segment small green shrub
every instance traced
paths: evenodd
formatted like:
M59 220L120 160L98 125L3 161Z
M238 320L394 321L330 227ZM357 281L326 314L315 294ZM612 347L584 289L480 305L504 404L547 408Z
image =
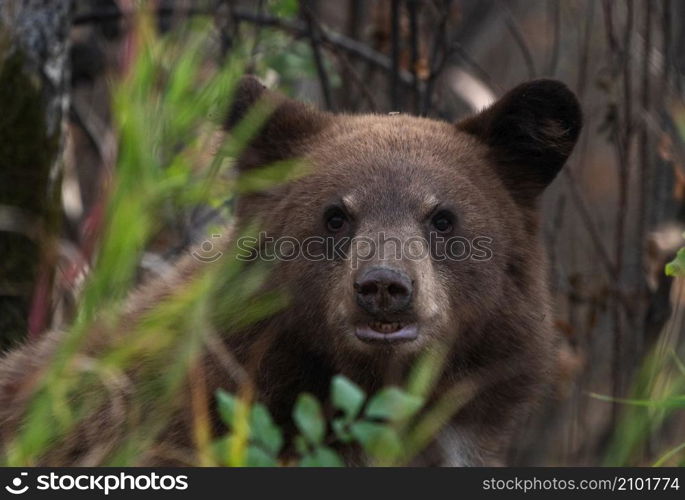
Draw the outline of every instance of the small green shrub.
M341 374L332 379L330 397L336 416L327 422L320 402L312 394L302 393L293 408L292 417L298 432L294 440L296 458L289 460L288 465L298 464L303 467L341 467L344 463L339 450L354 444L360 445L372 462L391 463L398 461L406 455L399 429L420 411L424 403L423 399L396 387L386 387L368 399L363 390ZM284 446L283 432L277 427L265 406L259 403L250 405L245 401L221 390L216 395L220 416L229 430L228 434L215 443L214 450L218 462L223 465L276 466Z

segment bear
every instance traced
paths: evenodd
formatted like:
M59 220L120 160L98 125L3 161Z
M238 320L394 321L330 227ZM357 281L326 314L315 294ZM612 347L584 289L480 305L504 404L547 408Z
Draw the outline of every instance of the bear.
M437 375L430 402L449 394L457 386L468 394L443 429L415 460L414 465L467 466L504 465L516 429L533 410L553 373L559 339L552 326L545 253L539 238L541 195L563 167L578 138L582 124L581 108L574 94L561 82L544 79L520 84L484 110L455 123L401 114L332 114L266 89L255 77L244 76L238 86L225 124L229 134L255 106L266 102L271 112L235 163L237 176L247 176L272 163L298 160L306 166L304 173L281 183L242 193L235 202L235 220L222 237L221 246L233 258L241 228L258 227L259 235L244 256L256 261L283 238L300 246L296 255L280 256L270 269L268 285L288 297L287 305L266 318L223 337L226 351L241 364L257 395L290 437L292 407L298 395L306 391L325 401L333 375L343 374L370 394L387 385L403 383L418 357L434 353ZM52 331L42 339L10 352L0 362L0 442L5 444L22 420L29 396L61 341L62 333ZM82 464L92 450L117 439L117 423L106 397L102 407L74 430L68 442L62 442L41 461L49 465ZM209 264L187 255L176 264L172 274L145 284L132 294L122 326L134 325L145 313ZM160 433L160 440L191 444L190 391L181 391L168 424ZM236 387L211 353L204 353L201 361L207 392ZM87 349L94 352L119 338L117 332L98 326L87 333ZM169 460L151 453L139 459L145 465L170 464ZM349 465L365 465L362 457L354 452L345 457ZM222 426L212 409L217 432Z

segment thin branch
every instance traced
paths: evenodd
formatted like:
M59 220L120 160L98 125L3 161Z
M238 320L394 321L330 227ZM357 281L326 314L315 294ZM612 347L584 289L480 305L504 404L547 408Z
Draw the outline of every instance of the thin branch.
M349 60L344 53L335 47L332 47L332 51L344 67L347 72L347 74L355 83L359 89L360 89L372 112L376 112L378 110L378 106L374 97L371 91L359 73Z
M618 204L616 216L614 243L615 277L614 282L618 289L622 289L623 284L626 229L626 220L628 209L628 191L630 183L630 153L632 133L632 90L631 57L634 11L633 0L626 0L626 21L623 34L622 47L618 46L618 39L614 30L613 3L608 0L603 1L604 11L605 31L609 48L609 58L613 76L617 77L622 69L622 77L623 117L616 117L614 140L618 178ZM616 294L615 299L612 303L612 315L615 328L613 340L612 380L613 384L612 393L615 397L623 394L626 376L624 367L627 349L623 321L618 300L620 295ZM618 403L613 403L611 414L611 424L616 424L618 416Z
M400 62L400 0L391 0L391 61L392 69L390 75L390 97L392 110L396 111L400 110L399 80Z
M665 84L667 85L670 78L670 70L673 65L671 44L672 38L672 11L671 0L663 0L661 25L663 34L662 46L663 60L663 79Z
M582 46L579 50L580 55L579 60L579 66L577 88L578 95L581 100L584 95L587 84L588 67L593 29L595 10L595 4L594 0L588 0L585 10L585 23L583 31L583 37Z
M549 64L547 71L547 75L554 76L557 70L558 66L560 50L561 26L561 15L560 0L552 0L548 2L549 14L553 28L553 41Z
M608 251L603 244L599 231L594 223L593 218L585 200L582 195L576 179L572 173L570 168L566 167L563 171L565 177L571 194L571 199L578 210L584 226L590 236L590 240L609 279L616 282L617 271L611 259ZM631 328L636 328L636 322L634 306L622 292L619 287L613 291L617 303L621 305Z
M330 110L334 110L330 82L325 66L320 46L321 40L318 27L314 21L314 15L310 4L312 0L303 1L302 13L306 23L307 37L309 41L312 52L315 65L320 84L323 97L326 108Z
M591 213L580 192L575 178L571 172L570 168L565 168L563 171L569 185L572 200L578 209L591 241L599 257L601 262L605 268L609 277L613 278L616 274L616 270L607 250L602 242L601 236L594 223Z
M640 187L638 195L638 226L637 233L638 237L637 260L640 264L644 261L647 227L648 212L650 208L648 201L651 190L652 178L649 144L648 119L650 111L650 94L651 90L650 79L650 61L652 38L652 2L646 2L645 9L645 22L643 40L642 80L641 89L641 114L642 118L639 137L639 150L640 160L639 165ZM639 285L640 297L649 297L649 292L645 279L641 279ZM636 347L636 352L641 354L644 343L644 330L635 340L640 343Z
M250 61L250 66L254 65L254 62L259 51L259 47L261 39L261 35L262 31L259 26L255 25L254 34L254 40L251 52ZM264 4L264 0L258 0L257 9L258 16L263 13Z
M618 52L618 42L615 35L613 25L613 5L611 0L604 0L602 4L603 6L605 25L605 33L607 37L607 43L609 51L609 58L612 59Z
M536 77L537 72L536 72L534 60L532 54L523 34L511 11L507 6L503 4L505 13L504 19L507 28L521 52L528 71L529 77L532 79Z
M639 230L638 234L643 244L646 234L647 209L648 210L647 202L649 190L651 184L650 173L648 119L651 105L650 96L651 92L650 77L650 59L652 40L652 15L653 11L651 2L646 2L645 9L645 23L643 41L642 79L641 90L641 113L642 119L639 142L640 158L640 171L641 185L639 205L640 209L639 226ZM639 250L641 256L644 250L642 245Z
M237 26L234 26L233 19L234 21L233 10L234 6L232 1L228 0L220 0L217 9L216 21L215 22L219 32L221 51L221 57L225 60L233 47L234 41L236 37Z
M632 43L634 27L634 0L626 0L627 11L626 16L626 25L624 31L623 54L624 99L625 113L624 124L625 122L625 147L628 149L633 130L633 122L632 103L633 99L632 84Z
M388 73L392 71L392 63L388 57L363 43L329 29L324 26L320 26L319 34L324 45L341 50L354 57L364 61ZM259 14L243 9L235 8L234 15L236 21L251 23L282 30L297 38L307 38L308 34L306 26L303 22L295 20L287 20L267 14ZM98 23L131 17L135 13L129 12L122 12L112 9L104 9L77 16L72 25L81 25L91 23ZM404 70L399 70L399 80L402 85L409 87L413 87L415 79L411 72ZM214 10L206 8L191 7L182 11L187 16L197 15L214 15ZM161 6L156 12L159 16L170 15L173 11Z
M430 67L430 72L424 93L421 114L426 116L430 109L432 101L432 94L435 82L442 71L449 57L448 44L447 23L451 6L451 0L444 0L440 23L436 30L431 52ZM439 56L442 48L442 58Z
M416 0L407 0L407 6L409 21L411 60L411 71L414 78L413 95L414 93L414 111L418 114L421 100L421 95L418 83L418 67L420 55L419 48L419 35L418 12L419 2Z

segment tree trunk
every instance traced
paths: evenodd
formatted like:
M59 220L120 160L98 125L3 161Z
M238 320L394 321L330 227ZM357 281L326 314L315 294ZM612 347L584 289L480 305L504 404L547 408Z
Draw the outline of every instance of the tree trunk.
M61 214L60 191L61 170L59 161L62 139L63 121L67 104L68 72L68 39L72 9L71 0L0 0L0 349L22 338L30 331L44 328L47 322L52 274L55 236Z

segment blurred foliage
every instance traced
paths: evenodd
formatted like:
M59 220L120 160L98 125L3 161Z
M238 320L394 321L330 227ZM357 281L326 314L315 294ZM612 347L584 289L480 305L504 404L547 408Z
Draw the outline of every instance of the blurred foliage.
M332 379L330 396L336 416L330 420L330 430L321 404L314 396L304 393L300 395L293 409L292 417L299 433L295 438L295 458L286 460L287 465L298 465L304 467L341 467L344 462L339 451L344 445L359 444L373 463L396 463L404 458L405 451L399 430L403 424L416 415L423 406L423 400L397 387L388 387L381 390L367 401L367 396L362 389L343 376L339 375ZM266 407L259 403L249 406L245 401L223 391L218 391L217 396L220 413L224 422L231 432L215 444L214 450L220 464L243 466L277 466L284 443L283 432L274 423Z
M268 103L259 103L216 147L216 141L238 80L244 71L245 46L237 48L235 57L221 66L213 62L212 29L203 21L188 24L162 38L156 33L152 18L144 13L136 17L136 51L123 78L113 86L112 109L119 143L117 165L108 184L106 209L96 257L77 305L76 319L65 333L51 364L42 372L29 406L23 426L6 448L2 463L13 467L39 464L47 456L59 462L60 447L77 438L80 429L111 404L121 403L126 407L118 428L103 429L99 447L106 451L97 463L116 466L135 465L158 445L160 436L178 408L179 391L189 390L183 385L201 361L201 353L217 333L216 323L230 331L251 324L283 307L285 299L279 295L260 292L268 270L258 265L244 266L229 254L206 264L197 275L131 319L125 299L137 283L141 256L159 232L165 231L170 204L174 213L204 202L228 211L226 201L235 193L264 188L304 172L298 162L274 163L237 179L230 166L269 115ZM298 431L293 450L284 450L285 438L264 405L220 391L215 395L218 412L230 433L213 442L207 414L194 415L195 450L185 461L193 465L291 465L282 452L296 453L299 466L343 466L340 447L359 445L375 464L393 464L410 459L425 446L425 429L433 429L431 422L418 426L419 434L405 441L401 436L406 424L418 413L430 388L436 359L419 365L410 391L390 386L370 398L352 382L340 376L332 380L331 399L336 415L328 422L320 402L309 394L301 394L291 414ZM291 58L308 56L290 54L281 64L295 74L305 70ZM279 67L278 58L261 60L264 68ZM261 42L277 46L280 39L266 37ZM292 2L280 2L279 10L291 8ZM430 420L444 423L450 415L439 418Z
M307 81L318 82L311 45L304 40L294 40L284 32L275 29L263 28L260 32L259 38L251 48L246 45L247 52L243 56L251 60L251 70L268 82L277 82L278 88L290 94L295 94L300 84ZM328 76L331 87L335 89L342 85L342 80L335 66L329 58L324 58L323 65ZM249 34L249 28L244 30Z
M646 360L636 379L632 399L618 399L597 395L592 396L606 401L623 403L625 407L604 461L604 465L611 466L642 465L639 460L645 446L649 446L650 438L656 435L668 425L668 418L685 410L685 366L672 351L670 356L664 352L664 347L659 345ZM685 465L685 442L662 453L652 465Z
M628 399L619 399L593 394L596 398L608 401L622 403L627 406L614 433L614 437L606 455L604 465L635 465L642 449L650 444L650 438L656 435L668 425L668 418L676 412L685 412L685 365L675 352L668 347L669 331L665 329L658 344L645 359L638 374L632 391L633 397ZM685 442L662 453L652 465L656 466L678 464L685 467ZM665 265L665 274L675 278L685 276L685 248L680 248L674 259ZM675 111L674 118L680 136L685 139L685 114ZM680 299L675 305L680 308Z
M214 335L212 319L218 314L233 318L235 322L268 314L282 305L278 297L254 297L263 280L263 269L242 269L236 259L225 258L205 267L193 281L174 291L131 324L123 301L135 284L142 253L158 231L162 230L169 201L181 207L209 199L224 200L234 189L235 182L227 168L269 113L263 107L251 114L208 160L205 153L225 114L236 84L243 71L239 58L219 67L210 63L211 46L206 23L196 23L160 40L149 17L142 15L137 18L137 50L127 74L113 89L113 112L119 139L118 162L110 183L106 213L96 258L79 301L76 318L61 342L51 365L43 372L20 432L6 450L5 464L19 466L36 464L47 451L53 452L65 439L120 391L130 397L125 435L116 437L116 445L104 459L107 464L132 464L151 446L175 409L173 399L209 336Z
M684 248L679 249L674 259L666 265L665 271L668 276L685 276L685 246ZM683 234L684 239L685 238L685 234Z
M296 16L299 10L299 0L274 0L267 2L267 7L270 13L281 17L288 18L292 18Z
M677 253L675 258L666 265L665 271L668 276L685 276L685 247L682 247ZM675 106L672 111L673 119L677 133L680 137L681 141L685 141L685 106ZM685 238L685 232L682 237Z

